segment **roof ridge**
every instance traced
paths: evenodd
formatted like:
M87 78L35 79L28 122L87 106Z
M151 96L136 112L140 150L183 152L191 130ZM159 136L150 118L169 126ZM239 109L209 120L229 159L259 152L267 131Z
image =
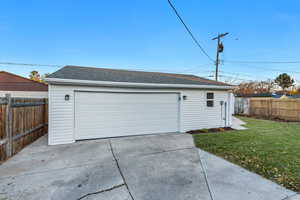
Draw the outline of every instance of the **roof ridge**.
M187 74L173 73L161 72L143 71L136 70L122 69L107 68L99 67L81 66L71 65L67 65L62 68L67 67L74 67L81 68L98 69L106 70L117 71L131 72L146 73L160 74L163 75L172 76L176 75L189 77L194 78L202 79L208 81L212 83L221 83L226 84L226 83L219 81L217 81L202 77L191 74ZM180 78L185 79L182 77L177 77L175 78Z
M108 68L98 67L82 66L71 65L67 65L62 68L67 67L75 67L82 68L99 69L107 70L118 71L132 72L145 73L153 73L157 74L157 73L162 74L179 75L190 76L194 76L196 75L188 74L172 73L165 72L161 72L147 71L134 70L126 69L122 69Z

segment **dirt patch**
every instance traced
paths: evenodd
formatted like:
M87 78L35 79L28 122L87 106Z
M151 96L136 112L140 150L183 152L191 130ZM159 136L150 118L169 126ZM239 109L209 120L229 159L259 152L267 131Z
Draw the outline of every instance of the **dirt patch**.
M295 123L299 123L300 122L296 120L292 120L282 119L278 117L268 117L253 115L235 115L233 116L238 116L251 118L260 119L269 120L278 122L282 122L291 123L291 122Z
M201 129L188 131L185 133L192 134L200 134L211 133L215 133L228 131L235 130L229 127L220 127L222 128L217 128L205 129Z

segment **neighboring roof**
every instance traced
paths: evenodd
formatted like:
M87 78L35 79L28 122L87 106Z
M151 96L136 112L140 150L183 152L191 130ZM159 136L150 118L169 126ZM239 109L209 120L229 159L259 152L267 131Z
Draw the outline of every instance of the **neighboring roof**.
M0 91L48 91L48 87L46 84L31 80L5 71L0 71Z
M85 67L75 66L66 66L51 74L47 78L47 80L56 79L70 79L75 80L98 81L116 82L133 83L140 83L163 84L174 84L197 85L222 86L232 86L223 82L219 82L199 77L194 75L180 74L165 73L155 72L131 71L127 70L111 69L103 68Z

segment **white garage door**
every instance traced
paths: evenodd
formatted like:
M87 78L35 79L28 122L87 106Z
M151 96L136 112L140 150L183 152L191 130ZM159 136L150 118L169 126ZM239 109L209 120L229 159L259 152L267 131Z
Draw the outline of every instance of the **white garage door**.
M81 139L100 138L131 135L150 134L157 133L178 132L179 114L178 94L172 93L112 93L90 92L75 92L75 139L77 140Z

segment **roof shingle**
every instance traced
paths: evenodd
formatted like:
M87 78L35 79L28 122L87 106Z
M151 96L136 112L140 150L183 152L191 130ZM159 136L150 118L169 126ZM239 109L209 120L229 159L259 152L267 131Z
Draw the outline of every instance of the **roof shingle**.
M48 87L46 84L31 80L5 71L0 71L0 91L48 91Z
M100 81L119 82L142 83L172 84L180 84L203 85L230 86L231 85L221 82L219 82L199 77L194 75L180 74L165 73L157 72L131 71L127 70L111 69L105 68L85 67L77 66L65 66L59 70L49 75L48 78L71 79L83 80Z

